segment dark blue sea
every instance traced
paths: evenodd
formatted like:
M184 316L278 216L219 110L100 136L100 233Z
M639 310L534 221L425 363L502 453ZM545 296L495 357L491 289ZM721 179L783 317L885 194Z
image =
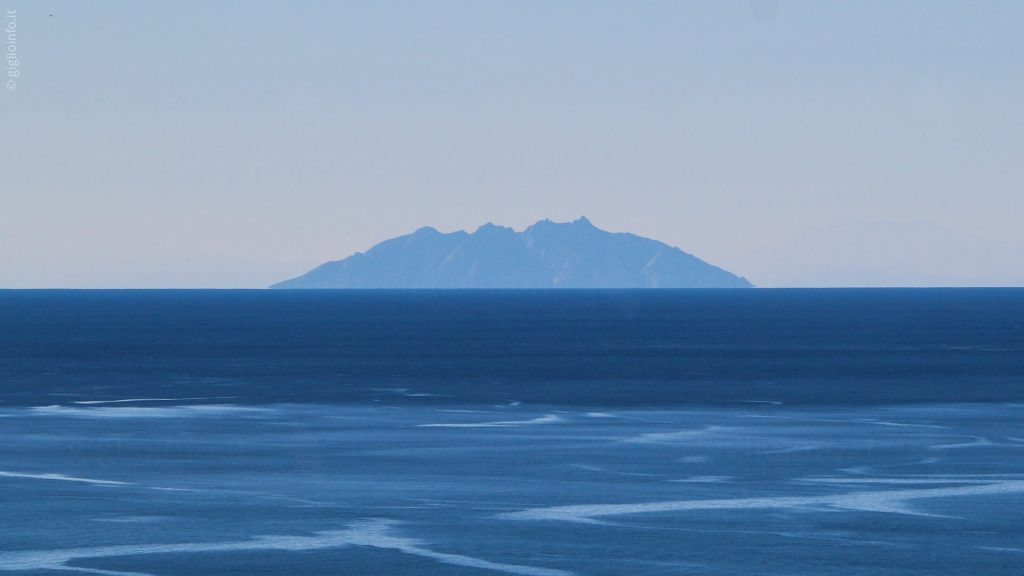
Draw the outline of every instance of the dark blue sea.
M773 575L1024 575L1024 289L892 290L438 291L0 291L0 572L29 575L101 574L122 576L247 575Z

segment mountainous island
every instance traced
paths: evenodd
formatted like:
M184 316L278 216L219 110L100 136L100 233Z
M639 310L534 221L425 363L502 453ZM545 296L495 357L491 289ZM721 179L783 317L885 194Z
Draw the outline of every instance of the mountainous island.
M442 289L491 288L751 288L750 282L665 243L628 233L612 233L596 228L585 216L564 224L542 219L521 232L488 223L471 233L463 231L443 233L431 227L424 227L410 234L381 242L365 252L320 265L304 275L270 286L280 289L367 288L438 288Z

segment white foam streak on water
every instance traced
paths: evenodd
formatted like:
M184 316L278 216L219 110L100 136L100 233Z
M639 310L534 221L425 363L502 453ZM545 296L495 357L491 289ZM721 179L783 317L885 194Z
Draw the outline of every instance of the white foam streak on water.
M1024 553L1024 548L1003 547L999 547L980 546L978 549L990 551L1002 552L1017 553Z
M416 427L447 428L481 428L504 427L515 427L528 425L554 423L563 420L560 416L553 414L549 414L544 416L528 420L510 421L499 421L468 423L435 423L421 424Z
M523 511L499 514L498 518L516 520L551 520L569 522L589 523L603 517L633 514L709 510L800 509L824 506L842 510L906 514L928 516L933 515L913 510L909 505L909 501L921 499L1020 493L1024 492L1024 480L1008 480L978 485L862 492L828 495L670 501L618 504L586 504L527 509Z
M111 576L154 576L146 573L119 571L107 570L91 568L75 567L57 567L50 570L58 570L71 571L83 573L108 575Z
M762 451L759 454L775 455L782 454L787 454L819 450L825 447L821 444L811 443L805 443L801 444L793 445L782 448Z
M69 563L76 560L156 554L274 550L285 551L299 551L360 546L388 549L435 560L442 563L476 568L524 576L571 576L571 572L555 569L493 562L473 557L435 551L425 547L422 542L392 534L394 522L386 520L370 520L350 525L346 530L318 532L311 536L261 536L242 541L165 544L147 544L49 550L36 550L12 552L0 552L0 570L12 571L29 570L72 570L102 574L141 576L143 573L72 567Z
M116 404L123 403L152 402L167 402L184 401L207 400L234 399L238 397L232 396L218 396L214 397L196 397L174 398L133 398L127 399L105 400L74 401L74 404L83 405Z
M665 444L674 443L696 437L703 436L718 432L729 430L731 428L722 426L710 425L700 429L683 430L670 432L647 433L624 440L625 442L634 443Z
M614 470L600 466L576 463L571 463L566 466L573 468L594 472L598 472L626 476L651 477L655 474Z
M871 419L847 419L825 418L818 418L806 416L781 415L773 414L767 415L765 414L744 414L740 417L755 419L769 419L786 420L802 422L841 424L872 425L905 428L916 428L947 429L950 427L941 425L900 422Z
M49 416L91 418L176 418L196 416L217 416L226 414L239 415L255 415L271 413L273 409L227 404L206 404L166 407L105 406L85 407L55 405L32 407L31 414L38 416Z
M119 481L105 480L67 476L62 474L52 473L28 473L4 471L0 471L0 477L32 479L87 483L87 484L107 486L124 485L130 485L133 483Z
M435 551L425 548L416 540L389 535L390 522L384 521L372 521L350 528L348 543L352 545L358 545L397 550L405 553L433 559L446 564L463 566L526 576L571 576L571 572L555 569L498 563L466 556Z
M903 485L924 484L928 485L943 484L979 484L979 479L945 477L927 478L859 478L837 477L816 477L800 479L799 482L831 484L880 484Z
M979 436L975 436L971 441L930 446L931 449L936 450L954 449L963 448L994 446L993 442L987 438Z
M942 429L948 429L948 426L937 425L899 422L884 421L878 420L860 420L854 422L873 425L906 428L919 428Z

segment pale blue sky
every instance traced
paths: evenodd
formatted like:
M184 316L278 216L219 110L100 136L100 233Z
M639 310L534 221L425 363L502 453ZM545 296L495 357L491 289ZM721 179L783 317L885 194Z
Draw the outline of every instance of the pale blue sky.
M0 287L253 287L266 285L427 224L443 230L474 229L487 220L520 228L544 217L565 221L586 214L598 227L656 237L764 285L1024 285L1024 1L805 1L605 2L601 1L213 2L5 2L0 8L17 10L18 90L0 94Z

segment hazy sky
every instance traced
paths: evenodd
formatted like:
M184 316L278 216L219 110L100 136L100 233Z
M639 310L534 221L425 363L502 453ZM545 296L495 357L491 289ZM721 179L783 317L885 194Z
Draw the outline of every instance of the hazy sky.
M749 278L758 285L1024 285L1024 1L572 1L160 2L0 1L0 10L16 9L17 88L0 94L0 287L260 287L428 224L443 230L473 229L488 220L520 229L543 217L566 221L585 213L598 227L658 238Z

